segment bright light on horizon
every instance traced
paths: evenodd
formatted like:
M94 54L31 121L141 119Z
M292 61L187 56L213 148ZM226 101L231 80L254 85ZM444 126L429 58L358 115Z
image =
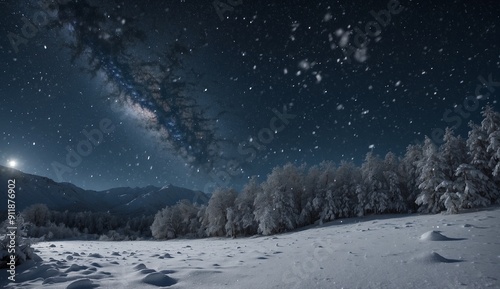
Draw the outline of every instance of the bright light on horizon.
M8 166L12 168L15 168L17 165L17 161L13 159L8 161Z

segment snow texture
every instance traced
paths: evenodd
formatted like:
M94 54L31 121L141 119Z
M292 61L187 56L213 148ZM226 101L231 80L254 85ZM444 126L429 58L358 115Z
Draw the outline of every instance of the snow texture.
M500 266L500 207L493 207L482 211L468 210L460 214L414 215L385 215L345 219L338 219L332 222L303 230L272 236L229 239L225 238L194 239L188 240L107 242L103 241L74 241L40 242L33 247L43 261L28 261L17 268L16 284L8 282L6 270L0 270L0 288L49 288L53 289L122 288L126 289L149 288L355 288L500 288L499 274Z

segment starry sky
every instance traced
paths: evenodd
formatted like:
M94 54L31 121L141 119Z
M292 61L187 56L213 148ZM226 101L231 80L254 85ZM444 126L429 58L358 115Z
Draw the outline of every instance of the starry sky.
M480 121L480 108L487 104L498 106L496 100L500 91L500 3L496 1L373 1L358 1L346 4L341 1L227 1L223 0L141 1L73 1L77 4L84 2L96 7L103 17L144 32L145 37L130 44L126 67L118 72L110 64L114 54L88 38L82 38L98 61L108 64L101 69L90 69L85 55L72 59L76 48L70 46L75 28L90 23L98 23L92 19L63 19L65 25L57 27L44 26L37 2L4 0L0 3L2 36L0 43L0 165L13 165L25 172L45 176L61 182L70 182L83 188L101 190L113 187L175 184L192 189L208 190L216 183L240 187L252 174L264 177L273 167L287 162L316 164L324 160L361 162L369 150L384 156L389 150L402 155L409 144L422 141L427 134L439 143L439 132L448 126L454 126L459 134L466 136L468 121ZM199 114L211 120L207 134L215 135L217 145L210 154L216 157L207 170L203 160L194 164L178 154L180 149L196 147L198 139L188 138L190 132L203 130L192 123L181 125L179 115L194 112L183 107L163 114L151 102L164 103L147 91L141 94L145 101L136 100L131 96L119 99L109 86L123 82L124 91L130 95L139 90L136 70L144 72L146 65L137 66L135 59L150 59L156 68L170 63L155 56L177 40L189 48L189 53L171 50L183 63L174 70L190 82L179 95L195 99ZM91 143L76 166L67 163L68 147L76 150L82 140ZM26 19L40 25L38 31L22 31ZM9 36L24 37L25 42L12 45ZM95 144L84 132L93 134ZM135 21L126 22L123 14ZM52 18L62 17L61 11Z

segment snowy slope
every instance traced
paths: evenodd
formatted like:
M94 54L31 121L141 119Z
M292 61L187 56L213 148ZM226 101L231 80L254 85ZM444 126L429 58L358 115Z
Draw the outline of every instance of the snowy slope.
M432 215L382 216L339 220L314 228L275 236L234 239L217 238L190 240L119 242L77 241L43 242L35 246L44 262L19 267L17 279L21 284L10 284L6 282L6 271L0 271L0 288L129 288L330 288L500 288L500 207L479 211L472 211L456 215Z
M0 184L7 184L7 179L11 178L15 178L17 191L16 206L19 212L30 205L40 203L46 204L50 209L62 211L66 210L73 211L109 211L116 214L131 215L154 214L159 210L168 205L173 205L182 199L187 199L191 201L195 201L201 204L208 202L208 198L205 194L187 189L170 185L162 188L151 186L143 188L117 188L104 191L99 191L85 190L69 183L59 183L47 178L29 174L13 169L0 166ZM7 207L3 205L0 209L0 216L6 213Z

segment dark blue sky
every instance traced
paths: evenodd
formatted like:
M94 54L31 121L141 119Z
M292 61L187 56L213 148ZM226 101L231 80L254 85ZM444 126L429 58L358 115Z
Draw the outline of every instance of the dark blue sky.
M402 155L407 145L448 126L456 126L459 133L466 135L468 120L478 120L480 108L489 103L494 104L500 90L500 5L495 1L450 1L444 4L432 1L395 1L361 1L347 5L336 1L241 1L214 2L185 0L172 3L121 1L98 8L102 15L119 19L120 15L134 15L136 28L144 31L147 39L133 44L130 62L141 57L156 61L156 56L182 32L181 42L194 49L190 55L184 54L181 73L195 71L198 76L190 79L192 83L184 93L197 100L207 117L217 118L213 131L221 141L216 154L222 156L216 163L211 175L190 165L150 127L147 107L122 103L119 110L112 109L105 99L114 97L106 83L102 70L93 78L84 59L70 60L74 49L64 47L71 39L68 27L50 29L43 27L19 46L17 53L9 41L9 32L22 36L23 16L33 21L34 14L43 10L39 7L7 1L2 2L0 57L2 62L0 90L0 164L16 159L20 170L72 183L88 189L102 189L119 186L137 186L173 184L201 190L235 166L242 169L227 182L238 187L252 174L266 175L276 165L292 162L314 164L324 160L353 160L359 164L373 144L375 153L383 155L390 150ZM94 139L102 140L69 171L57 172L58 163L67 167L68 146L76 150L79 143L88 139L82 131L102 130L103 126L109 133L94 134ZM109 52L100 50L99 59L104 60ZM93 19L79 19L83 23L95 23ZM290 116L282 117L284 105ZM482 80L491 85L483 87Z

